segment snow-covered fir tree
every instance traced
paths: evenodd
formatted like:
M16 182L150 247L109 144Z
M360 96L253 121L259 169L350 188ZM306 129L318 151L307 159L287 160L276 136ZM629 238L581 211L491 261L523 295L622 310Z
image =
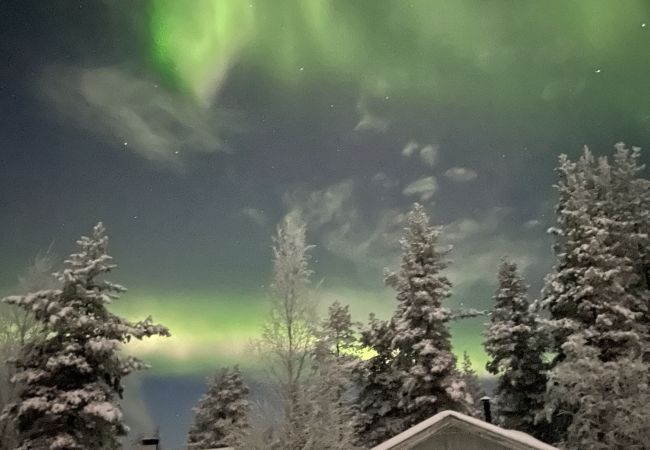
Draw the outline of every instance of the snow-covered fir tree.
M266 358L272 376L278 384L280 396L284 404L284 422L278 433L282 448L288 450L299 450L303 448L304 442L297 410L306 377L310 368L310 360L317 337L317 322L315 316L315 306L309 291L311 272L308 267L309 251L312 247L306 244L306 225L299 216L290 213L277 229L273 250L274 257L272 289L272 306L268 317L263 327L261 340L258 342L261 355Z
M622 143L618 143L615 147L616 151L612 159L612 167L610 172L612 193L611 200L612 217L616 219L618 227L613 230L613 239L619 242L617 253L630 259L637 275L636 279L629 287L631 293L646 305L646 309L642 312L644 316L644 323L650 326L650 181L640 175L646 167L639 163L641 152L639 147L628 148ZM645 359L650 362L650 357Z
M571 450L647 449L650 441L650 428L647 423L650 416L650 366L639 357L631 356L624 356L604 362L599 350L587 344L582 334L574 334L561 346L565 358L554 367L549 376L549 390L546 401L546 412L549 420L560 414L569 414L571 418L565 436L558 444L561 449Z
M586 397L592 399L602 396L597 384L581 385L582 398L563 394L574 385L576 371L587 363L594 371L615 376L616 368L626 364L639 365L648 354L649 348L647 291L644 287L644 250L638 250L638 242L644 242L642 217L646 217L642 200L629 194L643 184L635 175L634 160L619 146L614 171L606 158L595 159L587 148L577 162L572 162L564 155L560 158L558 190L561 198L556 209L558 226L551 230L556 236L555 248L558 261L553 273L547 278L541 305L549 314L544 327L552 339L551 351L556 355L549 376L546 395L548 416L567 418L563 435L567 448L585 448L571 440L569 433L575 433L577 427L589 426L594 449L607 442L608 422L595 420ZM607 394L609 401L625 404L626 392L610 389ZM637 433L628 427L626 432Z
M407 225L401 240L402 260L400 272L387 274L386 283L396 289L398 306L388 323L371 316L370 326L361 333L361 346L373 352L373 356L357 364L353 375L359 387L357 423L360 442L370 448L443 410L450 409L468 413L474 411L473 400L467 391L463 376L456 367L456 359L451 350L449 324L452 320L479 315L478 311L453 311L443 305L443 301L450 296L451 283L441 272L448 267L447 255L450 251L442 247L438 241L442 227L431 226L423 207L416 203L407 216Z
M399 406L402 412L404 430L442 410L450 409L465 412L471 411L471 401L465 389L465 384L456 367L456 359L451 349L449 323L455 316L442 302L450 296L451 283L442 272L448 265L447 256L449 250L443 249L438 241L442 227L431 226L422 205L416 204L407 216L407 225L400 243L402 251L401 270L387 276L387 283L396 289L398 306L391 320L392 335L391 349L394 356L392 365L401 379Z
M358 390L355 408L356 443L360 446L366 448L371 448L406 429L402 412L399 406L400 398L398 394L401 386L401 380L397 371L393 368L392 336L390 324L371 315L368 326L361 331L360 346L373 353L371 357L358 360L352 371L352 378Z
M503 427L519 430L533 435L541 439L549 439L549 424L544 421L536 423L535 416L545 408L543 400L546 388L546 375L547 365L544 361L546 343L542 336L537 316L532 312L527 295L527 287L518 272L516 264L504 258L501 263L498 275L498 287L494 296L494 304L486 331L484 345L489 358L486 369L498 378L495 394L498 407L498 421Z
M549 312L550 320L545 324L553 339L553 349L562 360L561 345L575 332L585 333L586 343L600 349L603 360L615 358L633 348L641 350L647 337L647 329L640 321L648 307L645 298L637 296L634 288L639 282L639 274L635 261L622 251L619 231L627 228L625 221L615 213L611 169L606 159L602 157L597 163L589 149L585 149L578 162L571 162L565 155L561 156L559 170L560 180L556 186L560 194L560 200L556 209L558 226L550 230L556 237L555 249L558 261L554 271L547 279L541 306Z
M103 225L99 223L94 229L91 237L82 237L78 242L80 249L66 261L66 268L57 275L62 287L6 298L6 302L31 311L35 319L44 329L44 338L27 343L17 359L14 381L21 386L19 400L4 411L16 421L19 441L18 450L48 449L52 450L119 449L118 437L127 431L116 398L122 394L122 378L133 371L147 367L141 360L120 354L121 345L134 338L139 339L156 335L168 336L169 332L164 326L153 324L150 318L133 323L111 313L106 306L126 291L124 287L104 280L103 276L115 267L106 251L108 242Z
M486 394L480 382L478 375L474 369L468 353L464 350L463 354L463 358L461 366L461 374L466 386L466 390L472 401L471 403L472 407L469 412L471 416L482 418L482 407L481 398L485 396Z
M231 370L225 369L216 374L207 387L207 392L202 396L194 410L194 419L189 431L188 450L200 450L226 447L243 448L243 443L249 427L248 419L249 407L247 396L249 392L243 381L241 373L237 367Z

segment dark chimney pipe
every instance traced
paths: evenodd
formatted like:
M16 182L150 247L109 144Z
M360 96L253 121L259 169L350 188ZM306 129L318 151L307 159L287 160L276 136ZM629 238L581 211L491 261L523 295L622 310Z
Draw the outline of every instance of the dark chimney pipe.
M159 438L144 438L143 440L142 438L141 444L144 446L155 446L155 449L158 450L159 448Z
M490 401L491 400L489 396L485 396L480 399L481 403L482 401L484 412L484 417L486 422L488 423L492 423L492 419Z

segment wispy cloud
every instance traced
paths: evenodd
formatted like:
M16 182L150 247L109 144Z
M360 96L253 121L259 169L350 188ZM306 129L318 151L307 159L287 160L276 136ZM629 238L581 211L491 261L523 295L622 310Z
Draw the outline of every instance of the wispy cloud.
M476 171L472 169L464 167L452 167L445 172L445 176L453 181L458 182L468 182L476 179L478 175Z
M331 253L354 264L361 274L371 273L373 279L380 279L383 268L392 261L398 251L398 242L404 217L400 211L389 209L381 210L371 218L363 215L354 196L354 185L349 179L318 190L310 191L298 191L285 195L285 202L290 213L299 212L307 222L310 233L314 233L313 241L318 243Z
M373 185L382 187L384 189L391 189L397 186L399 182L396 178L388 176L388 175L382 172L379 172L372 177L371 182Z
M59 111L66 120L76 121L79 126L101 134L114 143L116 148L122 151L132 151L147 159L178 167L188 154L207 153L227 150L219 134L234 122L225 115L212 108L204 107L181 95L167 91L153 81L140 78L120 68L114 67L93 68L57 67L51 67L43 74L41 86L44 95Z
M307 222L308 226L317 228L335 222L347 221L353 219L356 214L356 209L352 207L352 201L353 185L352 181L346 180L332 185L321 190L299 190L285 194L284 199L285 204L290 211L299 212L304 220Z
M407 185L402 192L407 196L418 196L421 201L427 201L431 199L435 193L438 187L436 179L432 176L428 176L419 179Z
M431 167L435 165L437 161L438 153L439 149L437 145L430 144L420 149L420 158L423 163Z
M506 225L511 222L512 210L508 208L495 207L452 222L443 227L443 240L453 246L452 257L454 261L449 270L450 279L459 287L468 286L478 282L492 284L496 283L496 274L500 260L505 254L518 263L522 271L531 270L536 273L545 268L547 260L548 249L543 240L537 239L531 233L538 231L528 228L516 230ZM490 298L491 293L487 293L485 298Z
M366 101L362 98L357 104L357 108L360 118L354 129L356 131L374 131L383 133L389 128L389 121L386 119L379 116L371 111Z
M245 207L240 210L240 214L241 214L251 220L258 225L262 226L266 225L267 221L267 215L263 210L251 207Z
M404 146L401 152L402 156L409 158L413 155L415 151L419 148L419 144L415 141L411 140Z

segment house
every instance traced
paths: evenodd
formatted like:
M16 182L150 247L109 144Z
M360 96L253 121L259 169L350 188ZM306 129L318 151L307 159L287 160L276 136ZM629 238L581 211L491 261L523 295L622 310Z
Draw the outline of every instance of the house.
M523 432L505 429L490 423L453 411L443 411L379 445L371 450L558 450L557 448L542 442Z

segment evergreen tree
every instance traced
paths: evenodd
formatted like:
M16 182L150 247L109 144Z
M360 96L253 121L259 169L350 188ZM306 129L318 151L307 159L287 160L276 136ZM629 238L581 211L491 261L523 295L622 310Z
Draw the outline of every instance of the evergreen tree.
M357 349L357 338L354 330L354 326L359 325L352 321L348 305L342 305L336 300L328 309L328 316L323 322L321 328L321 339L332 354L337 359L349 356Z
M484 346L490 358L486 366L487 371L499 377L495 393L499 407L499 423L506 428L519 430L533 435L541 439L548 439L549 425L545 423L536 423L535 418L544 408L543 400L546 388L546 384L544 355L546 344L542 338L537 317L531 310L527 295L527 288L519 274L515 263L503 258L498 275L498 287L494 296L494 306L486 332Z
M549 376L546 395L547 416L565 417L563 439L568 448L583 448L582 444L576 443L570 433L587 434L583 427L588 427L594 448L600 448L608 442L608 430L611 424L593 413L592 407L586 399L596 399L605 394L610 402L626 405L626 391L611 388L606 394L597 391L600 387L596 383L580 385L580 396L565 394L575 387L575 375L578 368L584 369L586 364L604 377L612 375L614 385L617 370L628 364L637 367L648 354L649 344L648 299L644 271L645 250L639 250L639 242L645 242L642 230L647 212L647 201L630 194L645 184L637 176L636 158L618 146L614 171L605 157L596 161L587 148L577 162L571 162L564 154L560 159L558 190L560 195L557 211L558 227L551 230L556 236L555 248L558 261L554 271L547 279L541 306L548 312L549 320L545 321L545 328L552 339L551 351L556 354ZM627 426L628 437L639 434ZM635 380L643 385L648 378Z
M355 412L356 444L367 449L373 447L406 429L399 405L399 392L401 385L401 381L396 370L392 367L393 355L391 344L392 338L392 331L388 322L380 320L371 314L368 326L361 331L360 346L374 354L370 358L358 360L352 370L352 378L358 390Z
M612 194L610 206L612 210L611 217L615 218L618 227L613 230L614 240L618 241L617 255L629 258L637 276L629 287L630 291L645 305L642 309L643 321L646 325L650 325L650 181L639 175L646 167L639 163L641 151L638 147L628 148L622 143L618 143L615 147L616 151L614 155L611 171L611 184Z
M586 344L599 348L601 359L608 360L627 353L632 349L641 352L648 334L640 320L647 308L647 304L644 298L636 296L634 286L639 284L639 274L634 260L626 255L619 239L621 230L626 229L626 223L614 212L615 196L612 186L611 169L606 159L601 158L597 164L590 150L586 149L576 164L571 162L565 155L561 155L559 168L560 180L556 187L560 194L557 212L558 227L550 229L556 237L555 249L558 260L555 270L547 279L543 294L542 307L548 311L550 320L546 323L558 361L564 357L561 346L573 333L584 333Z
M468 353L464 350L463 355L463 359L461 367L461 372L463 380L465 383L467 392L471 398L471 409L470 414L475 417L482 417L482 407L481 398L485 396L486 394L480 383L480 381L476 372L473 368L471 360Z
M242 448L245 436L249 427L248 420L249 406L247 398L249 391L243 382L240 370L236 367L231 371L225 369L216 374L208 386L206 394L202 396L194 410L194 420L189 430L188 443L188 450L199 450L226 447Z
M451 350L449 323L453 320L483 314L477 311L453 311L443 306L443 301L450 296L451 283L441 272L448 266L447 255L449 251L442 248L438 242L442 227L431 226L423 207L416 203L407 216L407 225L400 243L402 250L401 271L386 275L386 282L397 290L398 306L390 321L384 322L371 316L370 326L362 332L361 346L375 353L372 357L357 364L354 375L359 387L357 423L360 442L366 446L373 446L442 411L448 409L471 413L473 400L467 391L463 375L456 369L456 359Z
M397 372L401 380L399 407L403 415L403 430L443 410L450 409L469 413L471 406L465 388L465 384L456 368L456 359L452 352L450 340L449 322L454 319L454 314L442 304L450 295L451 282L441 273L448 265L447 256L449 250L441 249L438 241L442 227L432 227L422 205L416 204L407 216L407 224L401 241L402 259L400 272L387 275L387 283L396 289L398 306L391 320L391 351L393 355L392 366Z
M560 448L571 450L593 449L598 450L621 449L647 449L650 438L650 428L647 423L650 416L650 366L639 357L625 356L604 362L599 350L593 346L588 346L582 334L574 334L561 346L565 359L558 363L550 373L546 409L547 417L550 421L555 416L569 415L571 420L568 425L566 434L558 444Z
M115 267L106 251L108 242L103 226L100 222L94 229L92 237L83 237L78 241L80 252L71 255L64 270L57 275L62 287L3 299L8 303L30 310L44 331L44 338L26 343L17 360L14 381L21 386L19 400L5 411L5 415L15 419L19 436L19 450L42 449L119 449L117 437L126 433L127 429L122 420L122 414L115 398L122 394L122 378L133 371L147 367L136 358L121 355L119 351L122 344L133 338L139 339L156 335L169 336L168 330L163 326L153 324L150 318L140 322L132 323L109 312L106 305L119 297L126 289L101 278Z

